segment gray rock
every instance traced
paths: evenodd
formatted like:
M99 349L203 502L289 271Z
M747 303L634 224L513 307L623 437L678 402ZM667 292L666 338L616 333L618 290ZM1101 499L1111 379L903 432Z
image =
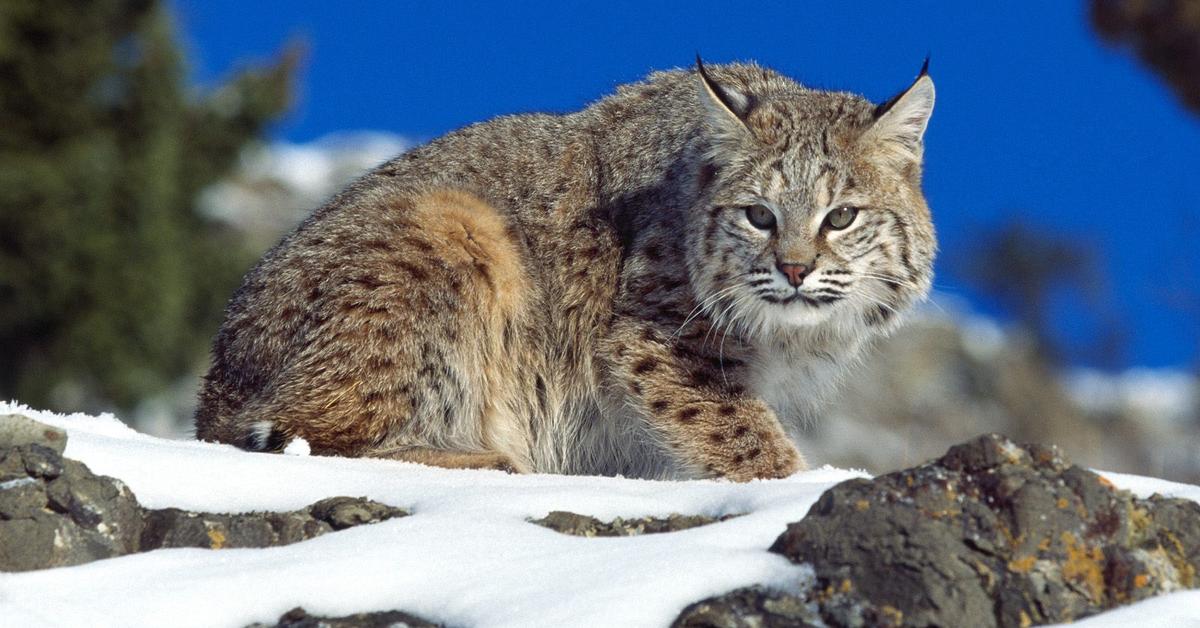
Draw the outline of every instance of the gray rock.
M326 617L309 615L303 608L297 607L286 613L274 624L255 623L246 628L439 628L440 624L432 623L401 611L386 611L355 614L341 617Z
M1200 503L1157 497L1145 501L1118 490L1094 473L1070 464L1056 449L1038 446L1019 447L1001 436L988 435L954 447L942 458L918 467L867 480L850 480L827 490L802 521L791 524L770 549L797 563L811 564L817 576L816 591L837 591L861 598L865 606L879 609L881 619L896 618L903 625L1023 626L1071 620L1160 593L1195 586L1200 562ZM829 620L829 610L822 604L822 614Z
M65 431L59 428L47 425L19 414L0 415L0 450L24 445L37 444L52 449L60 454L64 451L67 440L67 435Z
M71 565L137 552L171 547L242 548L286 545L349 527L407 515L406 511L362 498L333 497L294 512L226 514L188 512L173 508L150 510L141 508L132 492L120 480L93 474L84 464L60 456L67 437L62 432L16 415L0 416L0 430L16 425L7 437L11 441L41 441L0 447L0 571L23 571Z
M37 443L0 449L0 571L21 571L79 564L136 551L142 524L141 511L132 492L117 479L94 475L83 463L61 458L58 452Z
M727 520L738 515L726 515L719 517L712 517L701 515L688 515L672 514L666 517L647 517L627 519L617 518L610 522L603 522L593 517L564 511L553 511L543 518L529 521L565 534L589 537L603 537L628 536L678 531Z
M673 628L785 628L807 626L821 627L826 625L820 616L818 605L799 596L781 592L773 592L760 587L749 587L696 603L686 607L673 624Z
M258 548L285 545L312 538L334 530L326 523L314 519L305 512L224 514L190 512L172 508L146 511L145 525L140 541L140 551L146 551L163 548L194 547L214 549L233 548Z
M308 513L314 518L329 525L335 530L340 530L358 525L374 523L397 517L405 516L409 514L404 510L362 498L338 497L333 497L316 502L307 509Z
M140 551L172 547L199 547L212 549L269 547L285 545L309 539L333 531L408 515L406 511L363 498L335 497L320 501L302 510L282 513L258 512L233 514L196 513L173 508L146 511L144 528L140 541Z

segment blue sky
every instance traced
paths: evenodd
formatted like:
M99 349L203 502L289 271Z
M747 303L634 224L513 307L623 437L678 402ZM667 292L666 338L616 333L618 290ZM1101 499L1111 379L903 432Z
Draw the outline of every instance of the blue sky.
M573 3L550 2L480 3L177 0L173 3L197 81L209 85L247 61L268 59L292 38L305 40L310 48L295 112L274 131L276 138L304 142L338 130L380 129L423 140L501 113L574 110L651 70L688 65L698 50L709 61L755 60L815 87L855 91L879 101L908 84L928 52L939 98L927 138L926 189L942 244L936 287L991 315L1001 314L998 302L972 289L963 272L980 237L998 225L1018 219L1033 230L1083 242L1097 252L1107 288L1098 307L1077 290L1065 289L1053 302L1054 321L1076 364L1096 364L1088 347L1106 319L1127 331L1119 365L1200 367L1200 118L1183 111L1167 88L1127 52L1110 49L1091 32L1084 3L787 2Z

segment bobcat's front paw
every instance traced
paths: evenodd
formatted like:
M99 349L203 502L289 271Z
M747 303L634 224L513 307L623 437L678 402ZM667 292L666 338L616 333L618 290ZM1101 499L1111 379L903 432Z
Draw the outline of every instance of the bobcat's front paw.
M743 482L755 479L769 479L782 478L807 469L803 456L789 439L781 433L755 432L744 426L737 426L723 440L716 435L709 438L713 446L707 470L714 476L727 478L737 482Z

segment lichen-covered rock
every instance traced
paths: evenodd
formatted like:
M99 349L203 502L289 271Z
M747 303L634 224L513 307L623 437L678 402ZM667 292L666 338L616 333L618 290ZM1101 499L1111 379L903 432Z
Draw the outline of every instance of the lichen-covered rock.
M409 614L398 611L387 611L362 613L339 617L326 617L309 615L303 608L297 607L281 616L278 622L271 625L259 623L252 624L246 628L439 628L440 624L435 624Z
M726 515L719 517L712 517L701 515L690 515L672 514L665 517L644 517L627 519L617 518L610 522L604 522L594 517L563 511L552 511L544 518L532 520L530 522L569 535L589 537L609 537L659 533L678 531L727 520L738 515Z
M255 548L285 545L309 539L333 531L408 515L406 511L363 498L335 497L317 502L305 509L289 512L258 512L234 514L198 513L172 508L145 511L145 524L140 541L140 551L171 547L234 548Z
M0 449L0 571L21 571L79 564L136 551L142 524L141 511L132 492L119 480L94 474L82 463L62 458L57 450L34 443Z
M301 510L281 513L268 512L233 514L198 513L172 508L151 511L141 508L132 492L120 480L93 474L83 463L61 457L66 433L19 415L0 416L0 441L21 444L0 446L0 571L22 571L80 564L103 558L169 547L244 548L286 545L333 531L407 515L406 511L363 498L331 497Z
M251 548L280 546L316 537L333 530L327 523L314 519L305 512L224 514L190 512L172 508L147 511L140 546L142 551L164 548L195 547L216 549L231 548Z
M945 456L928 464L868 480L850 480L827 490L802 521L791 524L770 549L796 562L813 565L819 590L834 590L858 596L875 608L886 609L904 625L1027 626L1031 624L1067 621L1171 590L1196 586L1200 557L1200 503L1156 497L1144 501L1112 487L1104 478L1067 462L1056 449L1039 446L1019 447L1001 436L989 435L952 448Z

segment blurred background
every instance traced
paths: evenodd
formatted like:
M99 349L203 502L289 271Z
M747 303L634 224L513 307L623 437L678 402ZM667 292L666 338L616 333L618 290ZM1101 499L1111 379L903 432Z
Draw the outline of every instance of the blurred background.
M750 7L698 0L682 3L453 3L185 0L6 0L0 4L0 397L58 411L113 412L142 431L186 439L198 383L226 301L254 260L328 196L367 169L438 134L503 113L575 110L654 69L688 66L697 50L709 61L757 60L814 87L857 91L879 102L909 84L928 53L940 96L927 138L926 189L942 242L934 299L852 376L842 401L810 429L809 460L882 472L941 454L948 445L988 430L1061 445L1076 461L1095 467L1200 483L1200 0L1094 0L1046 3L759 2Z

